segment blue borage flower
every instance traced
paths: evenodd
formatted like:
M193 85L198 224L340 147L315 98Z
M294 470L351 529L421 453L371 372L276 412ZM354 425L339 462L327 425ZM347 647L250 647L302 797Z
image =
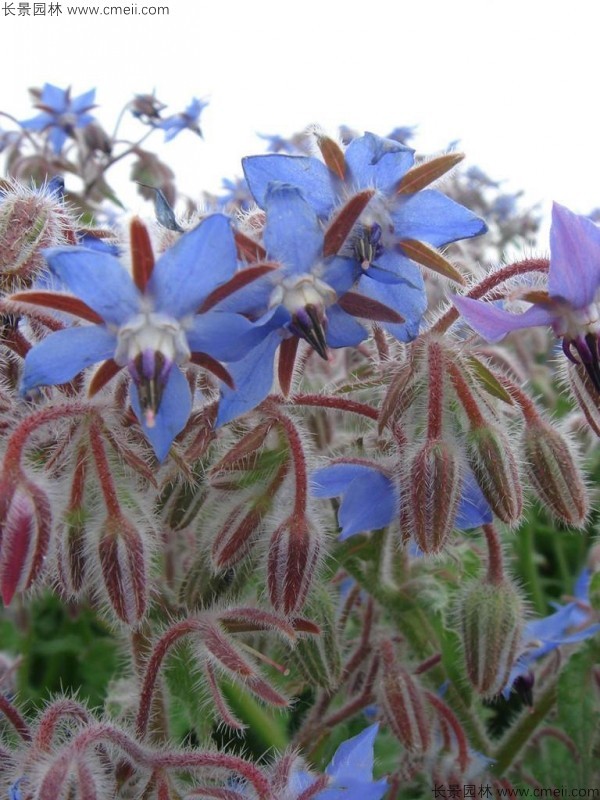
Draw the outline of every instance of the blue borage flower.
M320 498L342 497L338 512L338 518L341 529L339 539L343 540L355 534L385 527L397 517L401 499L399 487L386 472L374 465L365 463L339 462L314 471L311 476L311 492L313 496ZM455 523L455 529L466 530L492 522L492 513L472 474L468 472L464 479L461 499Z
M523 681L526 699L530 699L532 686L531 667L533 663L548 653L553 651L562 645L574 644L596 635L600 630L600 623L592 623L597 616L590 605L589 591L592 574L589 569L584 569L579 576L574 587L573 600L565 605L553 604L557 610L549 616L531 621L525 626L521 642L521 651L511 672L502 694L507 699L516 682Z
M292 366L298 339L305 339L322 358L327 358L327 347L337 348L356 345L367 337L367 330L354 317L402 322L403 317L387 304L358 296L349 291L355 282L359 269L354 259L324 255L325 234L316 213L304 199L298 189L287 184L271 183L265 196L266 219L263 238L266 251L265 260L274 267L267 274L231 295L216 307L244 314L253 320L257 346L241 361L230 367L236 391L224 387L217 423L222 424L256 406L272 388L274 356L279 346L283 345L280 361L280 379L283 365ZM291 376L291 369L282 380L283 385Z
M326 164L316 158L305 156L265 155L243 159L244 172L251 191L257 203L264 209L270 182L281 181L296 186L321 219L330 219L349 198L363 190L375 190L374 195L346 243L345 251L360 264L358 292L394 308L406 319L403 324L383 322L382 326L401 341L411 340L417 335L421 318L426 308L423 279L419 269L404 251L413 240L436 248L457 240L477 236L486 230L485 223L465 208L435 190L403 191L402 181L414 164L414 151L398 142L368 133L350 143L344 153L338 148L334 157Z
M573 362L583 364L595 388L600 392L600 228L585 216L580 216L555 203L553 207L550 235L550 263L548 277L548 291L536 291L525 293L521 299L533 303L523 314L512 314L494 304L465 297L454 297L453 302L470 326L488 341L496 342L512 331L533 326L550 325L557 337L562 338L563 353Z
M42 113L33 118L20 122L21 126L26 130L39 131L48 131L48 138L56 154L60 153L68 137L73 136L75 129L84 127L94 121L94 117L88 113L95 105L95 88L72 99L70 87L66 90L47 83L43 87L40 98L36 106Z
M46 306L77 315L94 324L68 328L51 334L31 349L25 360L21 389L24 394L39 386L66 383L86 367L99 361L105 361L92 381L90 393L97 391L122 368L126 366L132 379L131 400L133 408L159 460L165 460L174 437L185 427L191 411L192 400L188 382L179 367L190 361L213 371L220 379L230 382L230 376L216 359L227 361L242 357L247 350L252 323L238 315L221 311L197 312L210 293L233 276L237 267L236 248L228 217L213 214L187 234L161 256L155 266L147 230L139 220L132 220L131 231L133 279L117 259L109 253L78 247L57 247L45 252L52 274L77 297L48 292L30 292L13 295L11 299Z
M165 130L165 142L172 141L181 131L188 129L202 137L202 132L199 123L201 113L208 103L194 97L190 103L184 111L170 116L156 123L156 127Z

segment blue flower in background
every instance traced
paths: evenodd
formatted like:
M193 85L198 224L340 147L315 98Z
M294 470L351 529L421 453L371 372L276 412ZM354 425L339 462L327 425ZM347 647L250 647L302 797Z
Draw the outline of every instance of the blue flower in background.
M330 785L315 796L315 800L382 800L388 788L388 782L384 779L374 782L373 777L374 754L373 748L379 725L375 724L367 728L356 736L340 744L325 772L330 778ZM314 777L304 771L296 771L291 776L288 788L296 798L314 783Z
M218 307L248 315L253 321L257 346L240 362L232 366L231 371L235 384L235 391L224 388L217 422L221 424L256 406L270 391L273 381L273 360L278 347L287 340L303 338L322 358L327 359L327 349L356 345L367 337L367 330L356 320L355 316L368 318L371 313L381 313L402 322L402 316L388 304L361 305L362 299L348 311L343 306L352 295L347 294L356 281L358 268L354 260L337 256L323 257L324 233L316 213L304 199L298 189L286 184L272 183L265 196L266 219L264 234L267 261L277 267L268 274L233 294Z
M268 155L250 157L243 160L244 171L251 191L257 203L264 208L269 184L275 181L283 181L297 187L320 218L328 221L351 196L361 191L374 189L376 193L361 216L345 246L344 254L354 258L360 266L357 276L360 280L356 291L367 297L394 306L409 322L402 324L383 322L382 326L403 342L417 336L421 317L427 307L423 279L419 268L402 250L402 243L414 240L436 248L457 240L477 236L486 230L485 222L435 189L403 193L398 190L402 180L414 164L414 151L401 143L368 133L349 144L344 154L344 164L335 171L318 159L306 156Z
M170 141L176 137L179 133L188 129L202 137L202 132L199 123L201 113L208 103L194 97L185 111L170 116L155 124L157 127L165 130L165 142Z
M70 88L65 90L47 83L43 87L40 98L35 106L43 112L33 118L20 123L24 129L34 131L48 131L48 138L56 154L60 153L68 137L73 136L75 129L84 127L94 121L94 117L88 113L95 105L95 88L75 98L71 98Z
M45 305L76 314L95 324L67 328L51 334L31 349L25 360L21 390L25 394L38 386L66 383L90 364L107 360L105 382L125 366L132 379L130 402L159 460L165 460L174 437L184 428L191 412L192 400L188 382L179 366L192 361L212 370L222 379L230 377L215 359L226 361L244 356L245 338L253 325L240 315L213 311L198 315L197 311L207 295L233 275L237 266L235 243L228 218L222 215L212 215L187 234L161 256L148 276L137 272L134 257L134 280L114 256L105 252L78 247L50 248L45 255L55 277L80 300L46 292ZM149 239L138 232L136 238L139 253L148 245L141 260L146 265L153 262ZM13 295L13 299L28 302L28 293ZM39 302L39 293L33 292L29 302ZM139 221L132 222L132 242L134 238L134 225L143 227Z
M579 576L574 587L574 600L564 605L554 604L557 610L549 616L529 622L524 629L522 639L521 652L511 672L502 694L507 699L515 682L529 676L532 664L546 654L555 650L562 645L574 644L596 635L600 630L600 623L592 624L595 615L590 605L589 591L592 574L589 569L584 569ZM532 679L528 688L531 691Z
M313 496L320 498L342 497L338 512L338 519L341 527L340 540L362 532L374 530L387 526L398 516L401 501L401 497L397 482L393 481L389 475L374 465L359 463L344 462L334 464L314 471L311 476L311 492ZM463 485L462 495L455 523L455 529L466 530L492 522L492 513L471 473L467 473Z
M550 262L548 276L548 292L538 291L523 295L523 300L533 303L523 314L513 314L491 303L460 296L453 297L453 302L471 327L490 342L499 341L511 331L534 326L550 325L557 337L562 338L563 351L572 362L583 364L593 384L600 392L600 228L585 216L578 215L555 203L553 207L550 235Z

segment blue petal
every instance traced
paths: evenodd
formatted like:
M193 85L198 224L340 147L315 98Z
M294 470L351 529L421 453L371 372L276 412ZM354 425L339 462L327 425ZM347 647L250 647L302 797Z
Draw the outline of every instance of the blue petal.
M383 138L371 133L365 133L365 135L352 141L346 150L345 158L349 173L345 178L358 188L367 188L374 187L386 194L394 191L397 184L414 163L414 150L395 141Z
M77 114L80 114L86 111L94 105L95 101L95 94L96 90L95 88L72 99L70 106L72 111Z
M43 88L40 98L40 104L48 107L58 114L65 112L68 108L67 91L49 83L46 83Z
M328 216L337 202L337 192L334 184L335 178L325 165L316 158L300 156L270 155L247 157L242 162L245 176L253 196L260 207L264 208L269 184L276 181L289 184L298 187L305 198L319 216Z
M141 296L127 272L118 260L108 253L80 247L59 247L44 250L44 254L54 274L76 295L108 322L118 326L139 312Z
M421 271L417 265L410 259L398 252L386 248L382 254L369 266L365 276L381 283L389 284L404 283L420 291L424 291L424 283Z
M327 774L339 781L351 781L362 780L371 781L374 761L373 747L378 731L378 724L374 724L350 739L341 743L326 770Z
M355 260L343 257L332 257L321 267L313 273L336 291L337 295L340 296L347 292L353 285L361 273L360 268Z
M356 292L370 298L374 299L398 312L405 319L405 323L394 323L382 322L378 324L400 341L411 341L418 334L421 319L427 307L427 300L422 276L415 273L411 277L411 283L385 284L370 278L367 271L360 279Z
M155 425L151 428L147 427L140 405L137 389L132 381L130 388L130 399L134 410L146 437L151 444L159 461L164 461L168 454L174 439L185 426L190 416L192 405L192 398L188 382L184 375L177 366L172 366L161 400L160 406L155 418Z
M340 496L346 492L351 482L358 478L363 478L374 472L375 468L364 464L346 463L336 463L316 470L312 473L310 481L310 489L312 496L320 498L328 498Z
M264 338L264 334L251 322L241 315L224 312L217 311L194 316L192 328L186 332L188 343L192 352L206 353L221 361L236 361L244 356Z
M67 132L59 126L53 125L50 129L48 136L48 138L53 148L55 154L60 154L68 136Z
M54 116L46 112L43 112L35 117L20 122L21 127L28 130L40 131L54 124L55 120Z
M461 205L435 190L423 190L412 195L401 196L391 213L395 229L395 235L400 239L412 239L425 242L437 247L461 239L474 237L485 232L488 228L483 220Z
M489 342L497 342L510 332L514 330L541 325L551 325L556 318L556 314L541 306L535 304L521 314L512 314L502 309L490 302L485 302L462 296L453 296L452 301L461 314L471 327Z
M287 274L309 274L322 257L323 245L323 232L314 211L303 198L299 190L287 184L273 183L268 188L265 199L265 206L267 214L264 235L264 241L269 257L281 263Z
M467 530L478 527L484 524L490 524L493 520L493 516L491 510L476 481L472 473L469 470L463 482L462 493L455 522L455 528L462 530Z
M148 285L148 292L154 297L156 309L178 319L195 312L209 293L234 275L237 264L236 247L229 219L222 214L214 214L203 221L196 228L182 236L173 247L169 248L157 262Z
M378 781L366 783L353 781L347 785L340 787L333 786L322 791L315 798L315 800L382 800L390 787L384 778L383 779Z
M281 341L280 331L276 330L269 333L261 343L247 354L242 360L228 366L228 370L233 379L235 386L233 390L226 386L222 387L216 426L218 427L235 418L255 408L270 392L273 384L273 364L275 353Z
M574 597L583 602L589 602L589 589L592 575L589 568L584 568L579 575L575 584L573 593Z
M366 339L368 334L365 328L352 316L342 309L337 304L329 307L326 312L327 318L326 338L328 346L335 348L350 346L355 346L365 339Z
M576 214L555 203L552 212L552 223L550 233L550 244L551 256L548 283L550 297L566 299L574 308L582 308L591 303L600 284L600 228L587 218Z
M92 325L83 327L74 327L52 333L32 348L25 359L20 393L25 394L36 387L66 383L85 368L99 361L113 358L116 346L116 336L103 326Z

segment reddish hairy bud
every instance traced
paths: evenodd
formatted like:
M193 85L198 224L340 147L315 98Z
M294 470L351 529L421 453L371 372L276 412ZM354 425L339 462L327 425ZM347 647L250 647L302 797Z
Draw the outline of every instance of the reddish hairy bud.
M110 602L119 619L129 625L136 625L145 614L147 599L147 554L143 539L134 525L123 516L108 518L103 526L99 542L99 555L103 579Z
M581 365L576 365L569 362L567 367L568 371L568 378L572 392L580 407L589 425L596 435L600 437L600 396L585 368Z
M527 477L537 497L550 511L557 518L568 525L583 527L589 511L589 498L583 476L576 463L568 443L557 429L543 420L529 421L523 433L523 448L526 461Z
M270 598L274 608L288 615L297 612L302 608L310 587L320 555L321 543L315 530L310 528L305 517L293 517L288 519L277 528L271 538L268 557L268 587Z
M379 694L381 706L392 732L410 752L423 753L428 749L430 742L430 721L426 710L425 699L419 684L409 672L399 664L391 641L385 640L381 645L381 659L383 676Z
M212 554L215 565L221 569L233 566L246 556L252 544L254 537L258 530L262 519L262 514L259 506L255 505L244 513L248 506L237 506L229 515L217 535L213 544Z
M408 474L410 504L410 522L414 539L424 553L435 554L442 550L453 528L461 492L461 480L459 463L453 448L449 443L441 439L428 440L413 459L410 465Z
M467 435L466 441L468 462L484 495L492 510L502 521L508 524L516 523L522 515L522 492L517 461L512 451L509 439L500 430L486 426L478 426L472 428Z
M507 580L495 584L478 580L468 586L458 603L458 624L463 646L468 677L478 693L485 697L492 697L500 692L505 686L518 653L521 640L523 613L522 600L515 586Z
M0 590L4 604L9 605L15 593L29 588L40 573L49 543L51 528L51 508L49 500L44 491L24 476L15 477L7 476L0 483Z

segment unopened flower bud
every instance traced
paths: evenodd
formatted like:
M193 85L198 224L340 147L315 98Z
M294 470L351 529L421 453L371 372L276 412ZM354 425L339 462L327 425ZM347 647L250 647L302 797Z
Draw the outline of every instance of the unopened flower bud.
M430 729L431 725L425 705L425 699L416 679L398 662L392 643L386 639L381 646L383 680L380 687L380 703L391 730L408 751L415 753L424 753L429 747L431 734Z
M600 437L600 395L588 374L583 365L576 365L570 362L567 364L567 372L571 390L581 409L585 417L588 424L596 435Z
M5 477L0 484L0 591L4 605L9 605L15 593L29 588L39 574L43 565L50 537L51 527L51 508L49 500L44 491L25 477L17 478Z
M316 685L329 689L333 689L337 687L341 674L342 665L340 644L337 630L334 605L330 595L324 587L318 587L309 601L306 612L310 619L319 625L321 632L317 635L310 635L299 638L293 653L293 659L298 669L310 686Z
M543 420L539 419L527 424L523 436L523 449L526 462L527 477L537 497L552 514L566 524L580 527L584 525L589 509L589 500L583 476L574 458L568 443L557 429Z
M76 243L76 221L57 193L44 189L31 189L14 182L4 192L0 206L0 289L4 292L9 293L16 289L29 286L33 280L45 267L45 261L41 251L45 248L60 245Z
M270 598L274 608L286 614L295 613L302 608L314 576L321 549L321 544L316 530L310 527L306 519L293 517L288 519L277 528L271 538L268 557L268 586Z
M147 599L147 554L143 539L134 525L123 516L108 518L104 523L99 542L99 557L105 587L111 604L119 619L129 625L136 625L145 614Z
M84 587L87 563L85 527L85 516L82 509L68 511L63 535L58 543L57 553L58 575L62 589L67 596L74 597L78 595Z
M467 456L468 462L482 491L492 510L504 523L511 524L517 522L522 513L522 493L517 462L508 438L502 431L492 427L472 427L466 437Z
M424 553L433 554L441 551L453 529L461 490L461 480L459 463L451 444L441 439L428 440L413 459L408 472L410 502L409 506L412 531L415 541Z
M492 697L500 692L506 683L519 650L521 638L523 611L521 598L515 586L507 580L494 584L478 580L470 584L459 600L458 609L458 623L463 645L468 677L478 693L485 697Z

